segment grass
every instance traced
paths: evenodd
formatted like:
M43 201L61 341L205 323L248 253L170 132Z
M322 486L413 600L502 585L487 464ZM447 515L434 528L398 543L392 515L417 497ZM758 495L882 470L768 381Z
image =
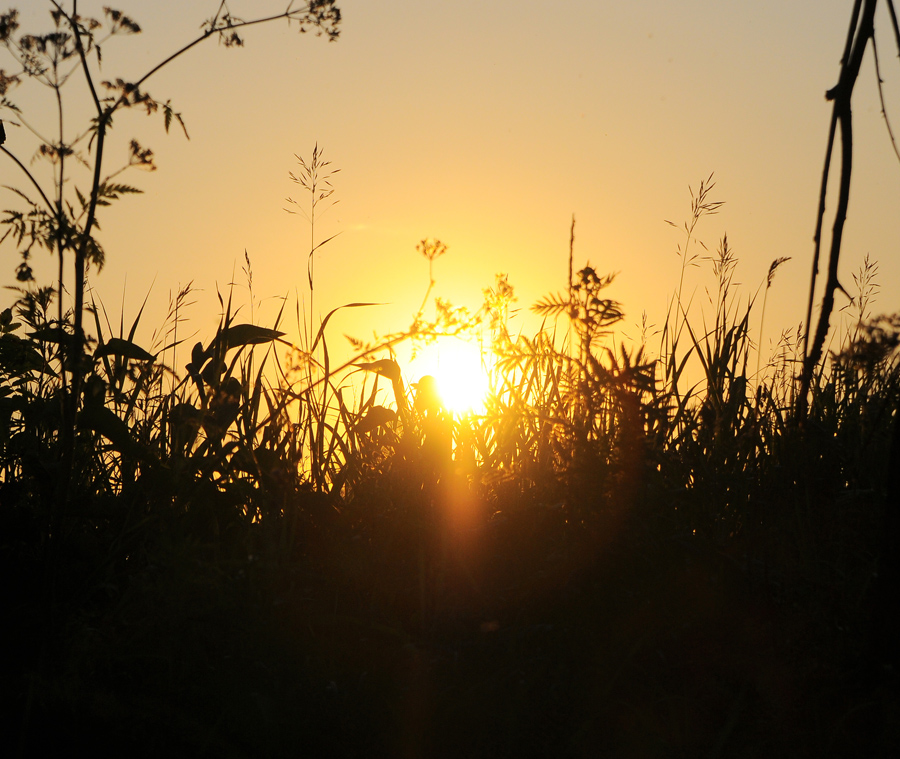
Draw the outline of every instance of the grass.
M892 647L877 643L889 624L879 613L890 596L875 577L886 562L884 537L890 493L888 458L898 405L898 317L870 315L875 269L867 262L857 280L857 312L816 375L806 424L794 423L799 334L784 333L771 360L755 361L751 326L764 323L764 308L731 285L738 262L726 239L706 258L715 282L707 309L691 308L682 295L704 217L716 211L711 177L694 193L681 254L684 265L656 351L613 342L622 307L607 295L615 283L588 264L573 272L564 290L534 304L545 325L536 334L513 336L508 320L513 288L501 277L473 315L439 303L434 320L424 317L441 243L424 240L419 250L429 263L429 290L409 329L357 348L351 360L335 366L322 322L297 306L300 346L285 345L280 316L271 327L239 320L231 289L220 296L221 316L213 337L192 347L185 366L174 365L189 287L177 293L149 351L135 342L139 321L112 329L101 305L92 305L94 336L87 346L71 476L61 479L64 340L72 319L55 315L52 291L22 288L17 306L0 315L0 502L2 517L3 602L14 638L4 662L3 713L21 756L42 755L77 744L134 755L291 756L760 756L886 756L896 743L898 706ZM400 343L459 333L476 323L490 334L493 357L485 412L452 418L407 385L393 349ZM310 167L326 166L317 147L305 180L321 194ZM776 285L773 263L762 292Z
M615 336L623 311L614 297L614 276L577 264L573 218L566 282L532 306L543 325L531 334L516 334L509 320L515 290L500 276L474 313L434 299L435 263L448 249L437 240L423 240L418 250L428 263L428 288L408 328L365 342L351 341L352 356L339 362L326 334L336 311L369 307L353 301L318 317L314 261L330 240L317 238L316 221L333 201L335 170L317 145L291 176L305 194L287 205L308 221L307 290L291 315L287 303L271 324L258 323L250 257L244 258L249 304L235 303L235 283L220 293L217 327L206 341L184 344L190 285L172 294L168 316L145 347L138 338L143 312L128 326L93 300L84 274L104 261L94 231L110 203L138 188L112 181L127 168L153 169L153 152L131 140L123 169L104 168L113 116L133 108L184 126L179 112L146 92L146 79L207 38L238 48L252 25L284 20L336 40L341 12L325 0L265 18L237 20L224 4L189 43L130 83L99 71L99 45L141 28L117 10L91 20L56 6L50 35L19 35L16 11L0 16L0 41L12 58L12 74L2 79L4 118L32 130L8 95L27 80L47 85L57 98L59 133L49 141L34 131L39 159L50 161L51 187L44 188L11 148L0 147L27 181L2 221L19 255L15 306L0 313L0 602L7 618L0 707L11 755L44 757L83 746L96 753L136 756L654 757L891 756L898 742L897 641L900 438L898 407L900 316L872 314L878 268L867 259L854 280L856 295L825 354L822 329L807 359L808 326L783 330L770 357L764 305L783 259L775 259L755 294L733 285L738 262L726 237L712 251L702 242L705 219L719 211L711 175L693 193L678 253L682 264L662 328L626 345ZM490 381L483 411L454 416L440 406L425 380L410 386L396 348L474 331L482 335ZM62 132L65 84L78 68L97 116L68 144ZM29 256L42 247L59 257L56 287L35 284ZM707 302L691 302L689 277L712 268Z

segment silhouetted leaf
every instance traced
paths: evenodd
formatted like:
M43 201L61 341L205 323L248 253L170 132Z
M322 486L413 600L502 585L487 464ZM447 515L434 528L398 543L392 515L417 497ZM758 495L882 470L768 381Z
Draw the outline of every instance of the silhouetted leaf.
M358 302L354 302L332 309L323 320L318 331L310 352L314 351L319 342L322 338L327 324L331 317L338 311L344 308L354 308L381 305L380 303Z
M239 346L262 344L273 341L283 336L284 332L251 324L239 324L224 329L216 338L224 344L226 351Z
M96 432L107 438L118 452L144 460L153 460L154 458L146 448L133 439L127 423L105 406L93 404L86 404L79 414L79 426Z
M151 361L155 360L156 356L130 341L125 339L112 337L96 349L94 353L95 359L108 355L119 355L128 358L141 361Z
M41 342L45 342L63 344L67 342L71 336L64 330L58 327L42 327L28 334L28 336Z
M371 362L357 363L353 365L366 371L370 371L385 377L393 381L399 380L401 376L401 371L397 362L391 359L383 359Z
M44 369L49 373L53 374L49 367L44 367L44 361L40 354L35 348L30 341L22 339L15 335L8 333L0 336L0 369L7 374L21 376L29 372Z
M538 315L554 317L569 313L576 305L570 297L565 294L559 293L545 296L536 302L530 309Z
M164 124L165 130L168 134L170 127L173 117L179 123L187 139L190 139L188 132L181 113L174 111L170 105L171 101L167 101L162 107L164 112Z
M395 421L397 417L396 412L384 406L376 405L371 408L355 425L355 430L359 433L370 432L378 427Z

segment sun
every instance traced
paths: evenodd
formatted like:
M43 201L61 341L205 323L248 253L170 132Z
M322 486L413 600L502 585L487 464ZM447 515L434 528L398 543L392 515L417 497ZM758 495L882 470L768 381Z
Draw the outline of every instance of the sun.
M476 342L469 342L458 338L444 337L431 344L423 346L417 352L416 358L410 363L409 372L416 381L426 375L432 375L436 379L440 396L446 409L456 414L472 412L478 413L484 411L485 396L488 390L489 382L479 346Z

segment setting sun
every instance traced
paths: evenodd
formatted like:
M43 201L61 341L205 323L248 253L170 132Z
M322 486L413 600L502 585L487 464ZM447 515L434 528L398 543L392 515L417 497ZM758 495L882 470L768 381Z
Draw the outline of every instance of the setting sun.
M477 343L454 338L445 337L432 344L421 347L410 364L410 375L417 380L426 375L433 375L437 381L439 393L446 408L453 413L477 412L483 410L485 395L488 389L488 378L482 358L482 351Z
M900 732L900 254L900 72L897 0L566 2L364 2L360 0L203 0L8 0L0 10L0 484L0 591L8 641L0 698L20 756L51 756L100 745L124 756L509 756L889 756Z

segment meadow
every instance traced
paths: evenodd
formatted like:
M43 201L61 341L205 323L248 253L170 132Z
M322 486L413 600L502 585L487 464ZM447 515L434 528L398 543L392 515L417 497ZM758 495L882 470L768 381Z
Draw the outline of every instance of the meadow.
M77 746L128 756L666 757L889 756L900 740L896 647L898 509L900 505L900 315L872 314L878 266L866 260L855 277L852 306L806 378L803 331L784 331L773 355L764 356L765 301L784 259L776 259L755 292L733 285L738 262L727 239L703 245L704 220L720 208L711 176L692 190L679 251L683 266L663 325L623 343L614 278L580 261L574 221L560 288L530 306L542 324L529 335L509 328L514 287L499 276L474 313L432 297L434 261L448 250L438 240L424 239L417 252L429 266L423 302L406 329L335 347L314 302L317 205L329 199L328 166L318 145L296 172L310 226L308 294L268 325L252 321L252 260L245 259L249 304L234 285L221 291L218 330L193 346L183 343L189 287L173 295L168 316L144 346L140 314L130 325L108 314L83 286L85 271L102 263L93 214L134 189L97 171L70 206L63 202L65 158L81 149L99 166L113 112L133 107L177 125L178 115L133 83L117 82L99 105L90 145L47 149L60 181L42 199L23 189L24 211L6 211L4 243L21 253L13 306L0 313L0 597L9 637L3 656L2 712L9 742L20 756L44 756ZM483 336L484 402L467 412L448 409L430 379L411 384L397 350L473 333ZM87 68L91 34L47 37L30 52ZM29 252L42 246L59 254L60 281L42 285L30 277ZM713 295L706 310L691 304L686 281L699 265ZM204 34L233 41L243 21L214 16ZM111 11L104 22L127 34L134 22ZM15 40L14 16L0 18L4 41ZM131 166L153 160L136 144ZM63 288L64 264L74 268L73 286ZM288 320L301 338L287 342ZM329 30L328 17L306 20Z

